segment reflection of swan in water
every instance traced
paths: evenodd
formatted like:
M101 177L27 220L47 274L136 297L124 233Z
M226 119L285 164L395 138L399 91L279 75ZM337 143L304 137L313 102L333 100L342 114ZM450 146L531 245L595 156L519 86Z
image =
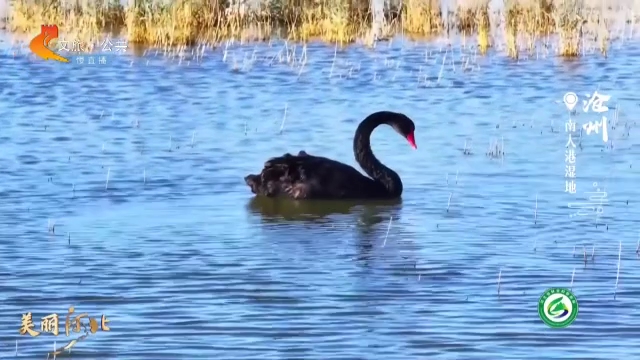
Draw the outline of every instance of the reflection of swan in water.
M384 216L375 216L385 212L390 212L386 219L388 220L390 216L397 217L399 211L402 203L402 199L384 200L337 201L333 200L307 200L303 201L284 198L253 197L250 201L247 207L253 214L260 215L264 223L272 223L302 222L311 223L331 223L331 215L346 215L358 212L361 213L358 223L370 227L384 220Z
M251 213L260 216L262 222L266 224L291 224L296 223L310 225L316 225L320 228L327 225L343 225L347 223L354 226L357 231L356 235L358 251L357 259L367 261L370 257L375 243L383 240L387 232L387 225L392 217L394 223L399 219L402 206L402 199L384 200L362 200L346 201L324 200L295 200L286 198L252 197L247 206ZM357 219L332 219L332 216L348 216L354 214ZM385 224L375 228L376 224Z

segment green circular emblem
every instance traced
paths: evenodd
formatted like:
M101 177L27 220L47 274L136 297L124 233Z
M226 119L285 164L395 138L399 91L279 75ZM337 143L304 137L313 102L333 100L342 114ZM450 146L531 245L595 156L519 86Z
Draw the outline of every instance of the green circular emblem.
M577 317L579 308L577 300L574 294L569 289L563 288L550 288L545 291L540 298L538 304L538 312L542 321L550 327L555 328L563 328L567 327L573 323Z

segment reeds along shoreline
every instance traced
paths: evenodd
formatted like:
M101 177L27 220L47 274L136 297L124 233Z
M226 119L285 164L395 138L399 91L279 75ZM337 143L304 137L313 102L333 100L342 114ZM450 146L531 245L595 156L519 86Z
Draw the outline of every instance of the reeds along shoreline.
M279 37L297 41L320 39L327 42L345 44L361 39L371 39L373 17L369 0L267 0L254 7L229 3L225 0L179 0L162 3L145 0L131 0L127 6L122 6L118 0L100 0L83 3L71 3L64 0L12 0L9 11L8 27L12 32L36 33L41 24L57 24L61 32L91 41L105 32L114 32L127 38L129 42L154 46L192 45L199 42L214 44L230 37L256 41ZM596 24L604 28L597 38L605 55L609 37L606 22L599 12L584 5L584 0L560 0L557 4L550 0L506 0L501 11L497 13L489 11L489 0L474 0L443 15L439 0L402 0L384 7L384 23L376 37L386 37L400 31L419 36L437 36L455 31L465 36L476 35L479 51L484 54L493 44L493 40L503 32L507 53L516 59L521 51L533 51L535 44L553 36L560 40L559 54L566 57L579 56L586 33L587 24Z

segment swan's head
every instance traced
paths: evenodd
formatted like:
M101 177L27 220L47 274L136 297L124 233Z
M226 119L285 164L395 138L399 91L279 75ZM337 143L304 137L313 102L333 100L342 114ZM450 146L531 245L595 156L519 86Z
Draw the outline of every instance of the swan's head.
M414 131L415 133L415 124L410 118L405 115L401 114L397 114L397 115L389 124L401 135L406 138L409 143L412 147L412 148L417 149L417 146L415 142Z

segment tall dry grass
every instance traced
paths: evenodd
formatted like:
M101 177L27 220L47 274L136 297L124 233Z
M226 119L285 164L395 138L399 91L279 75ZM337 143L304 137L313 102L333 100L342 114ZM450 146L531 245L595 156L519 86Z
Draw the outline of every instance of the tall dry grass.
M549 39L553 38L558 40L557 53L563 57L576 57L586 53L592 48L597 48L606 55L610 40L613 23L617 22L623 24L622 33L628 21L632 27L638 20L633 14L629 19L625 13L631 9L618 7L614 2L598 0L505 0L505 40L508 54L516 59L522 51L534 52L537 45L543 44L547 47Z
M281 7L282 20L275 22L276 25L285 24L289 39L306 41L315 38L319 38L327 42L344 44L352 42L366 34L371 22L371 14L368 1L320 0L316 1L302 0L285 0ZM273 4L271 9L277 14L279 13Z
M465 37L473 34L477 35L478 48L482 54L486 53L491 44L491 29L489 9L490 0L469 0L459 3L453 15L453 21L457 30Z
M407 0L402 3L401 18L402 28L409 33L426 36L440 33L443 29L444 25L440 3L436 0Z
M83 5L66 0L14 0L10 3L8 25L10 31L36 33L41 24L58 24L61 33L91 41L105 32L122 31L130 42L156 46L190 45L200 42L215 44L224 39L265 40L277 36L298 41L317 39L333 43L347 44L362 38L370 33L373 21L370 0L263 0L259 6L250 7L233 0L177 0L168 2L152 0L131 0L127 6L121 6L117 0L86 1ZM448 35L452 25L457 32L469 37L475 34L480 52L485 53L491 47L501 22L508 56L517 58L522 51L533 51L540 42L554 37L559 40L559 54L568 57L579 56L587 35L596 40L605 55L610 37L611 22L603 13L606 9L599 0L505 0L496 20L487 0L465 0L444 18L440 0L395 0L400 2L386 3L384 11L387 29L422 35ZM588 2L600 2L600 7Z
M89 41L96 38L106 31L111 31L120 27L124 24L124 8L117 2L104 1L92 3L88 6L82 6L78 3L70 4L60 0L15 0L10 2L7 25L9 30L14 32L29 33L36 33L42 24L57 24L63 33L67 36Z

